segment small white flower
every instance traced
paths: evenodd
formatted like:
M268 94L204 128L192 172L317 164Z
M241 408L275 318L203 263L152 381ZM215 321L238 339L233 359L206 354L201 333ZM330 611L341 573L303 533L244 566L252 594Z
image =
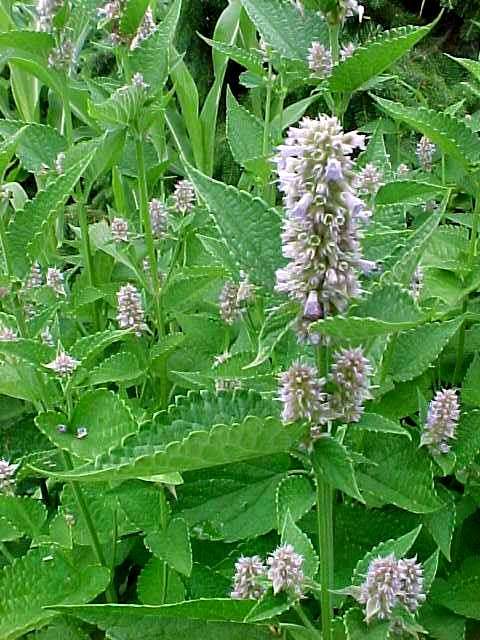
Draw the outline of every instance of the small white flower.
M76 369L79 365L80 361L75 359L69 355L65 351L61 351L53 361L45 365L44 366L50 369L55 372L58 376L65 377L71 375Z

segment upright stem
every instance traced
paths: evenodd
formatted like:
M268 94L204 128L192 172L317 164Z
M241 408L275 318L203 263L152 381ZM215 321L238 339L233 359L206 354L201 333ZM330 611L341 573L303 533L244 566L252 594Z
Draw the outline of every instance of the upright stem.
M69 147L73 142L73 131L72 116L70 102L67 90L65 89L62 96L63 108L63 132L67 140ZM65 83L67 80L65 77Z
M168 525L168 506L165 494L165 490L163 486L160 489L160 526L163 531L165 531ZM168 566L166 562L163 562L162 571L160 588L161 600L161 604L165 604L167 598L168 584Z
M299 617L306 628L310 631L312 636L319 639L319 640L323 640L322 636L318 630L314 626L302 608L300 603L298 601L294 606L296 612Z
M340 55L339 38L340 29L340 25L338 24L329 24L329 39L331 52L332 56L333 64L337 64L339 60Z
M333 543L333 500L334 492L332 487L321 478L317 476L316 480L317 486L317 522L319 542L320 560L321 607L322 619L322 636L323 640L332 640L332 627L333 613L332 600L330 591L333 587L334 566Z
M91 248L89 233L87 216L85 204L82 197L82 199L78 204L78 211L81 233L82 248L85 266L88 282L91 287L95 286L93 258ZM98 331L100 328L100 321L97 306L95 302L92 305L93 309L95 330Z
M272 95L273 72L271 63L269 61L268 66L268 76L266 92L265 115L263 137L263 144L262 148L264 158L268 155L270 148L270 137L271 117ZM267 201L270 201L271 194L270 179L270 174L268 174L267 181L264 187L264 196Z
M98 535L89 510L83 492L79 483L72 481L71 486L77 503L86 524L91 540L92 548L99 564L108 569L109 569ZM106 597L108 602L116 602L116 595L113 585L110 583L106 591ZM73 469L70 453L64 450L63 455L66 468L70 470Z

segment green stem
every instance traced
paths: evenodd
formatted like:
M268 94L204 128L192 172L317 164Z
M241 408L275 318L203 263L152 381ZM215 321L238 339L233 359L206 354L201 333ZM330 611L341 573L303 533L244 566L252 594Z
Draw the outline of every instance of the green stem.
M100 565L109 569L98 535L89 510L83 492L79 483L72 481L71 484L75 499L85 521L90 537L93 551ZM106 597L108 602L116 602L116 595L113 585L110 583L106 591ZM73 470L72 460L69 451L62 451L66 469Z
M70 102L67 90L64 90L62 97L63 109L63 131L67 140L68 145L71 146L73 142L73 131L72 116ZM67 78L65 78L65 82L67 82Z
M339 36L340 30L340 26L337 22L337 24L329 24L329 40L333 63L334 65L338 63L340 55Z
M81 233L82 249L87 277L88 282L91 287L95 287L93 258L90 241L87 216L85 204L82 199L78 204L78 211ZM100 320L97 306L95 302L92 305L93 310L95 331L99 331L100 327Z
M320 560L321 607L322 619L322 636L323 640L332 640L332 627L333 613L332 600L330 591L333 587L334 564L333 545L333 502L334 492L332 487L321 478L317 476L316 480L317 486L317 522L319 542Z
M264 122L263 139L262 151L264 157L267 157L270 151L270 137L271 115L273 80L272 64L269 61L268 68L268 77L266 91L265 116ZM270 174L268 174L265 186L264 187L264 196L268 203L271 197Z
M165 494L165 490L163 486L160 489L160 526L163 531L165 531L168 525L168 505ZM168 566L166 562L163 562L161 579L160 590L161 604L165 604L167 598L168 582Z
M299 617L304 625L311 633L315 638L322 640L322 636L320 632L315 628L313 624L305 613L301 606L299 602L296 602L294 606L296 612Z
M0 542L0 551L3 556L4 556L8 563L12 563L15 559L15 558L10 552L6 546L4 542Z

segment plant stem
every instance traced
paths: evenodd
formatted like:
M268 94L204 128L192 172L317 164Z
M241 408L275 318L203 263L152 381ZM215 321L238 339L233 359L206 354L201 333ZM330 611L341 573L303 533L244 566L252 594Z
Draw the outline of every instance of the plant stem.
M334 561L333 550L333 488L321 478L316 476L317 490L317 522L319 542L320 560L321 607L322 619L322 636L323 640L332 640L332 626L333 612L331 595L330 590L333 586Z
M81 232L82 248L85 266L88 282L91 287L95 287L93 260L90 241L87 216L85 204L83 198L78 204L78 213ZM94 301L92 304L93 311L95 331L99 331L100 327L100 322L97 305Z
M270 150L270 137L271 115L272 98L273 78L272 66L269 60L268 67L268 75L266 91L265 116L264 119L263 144L262 148L263 156L266 157ZM270 184L270 173L268 173L266 183L264 187L264 196L268 203L270 201L272 191Z
M329 24L329 40L333 63L334 65L338 63L340 50L339 43L340 24Z
M316 629L308 617L303 610L299 602L296 602L294 606L296 612L304 625L312 634L312 635L320 640L322 640L322 636L320 632Z
M99 564L108 569L110 569L107 562L94 524L79 482L71 481L71 486L78 506L81 512L87 527L91 540L92 548ZM116 602L116 595L113 585L110 583L106 591L106 598L108 602ZM66 469L73 470L72 460L69 451L62 451Z
M62 93L63 113L63 131L67 140L68 145L71 146L73 142L73 131L72 116L70 102L68 94L66 89ZM65 78L65 83L67 83L67 78Z
M162 485L160 488L160 526L163 531L165 531L168 525L168 506L165 494L165 490ZM165 604L167 598L168 580L168 566L165 561L163 562L162 571L160 588L161 600L161 604Z
M4 556L8 563L12 563L15 559L15 558L10 552L6 546L4 542L0 542L0 551L3 556Z

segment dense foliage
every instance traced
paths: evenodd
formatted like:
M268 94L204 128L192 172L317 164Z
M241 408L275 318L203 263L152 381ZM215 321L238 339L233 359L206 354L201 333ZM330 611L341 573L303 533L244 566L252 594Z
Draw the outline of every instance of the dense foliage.
M480 205L480 71L476 1L412 7L383 0L259 0L185 1L111 0L40 0L33 5L5 0L0 5L0 175L0 640L180 639L211 640L393 640L397 638L473 639L480 633L480 513L480 262L478 241Z

